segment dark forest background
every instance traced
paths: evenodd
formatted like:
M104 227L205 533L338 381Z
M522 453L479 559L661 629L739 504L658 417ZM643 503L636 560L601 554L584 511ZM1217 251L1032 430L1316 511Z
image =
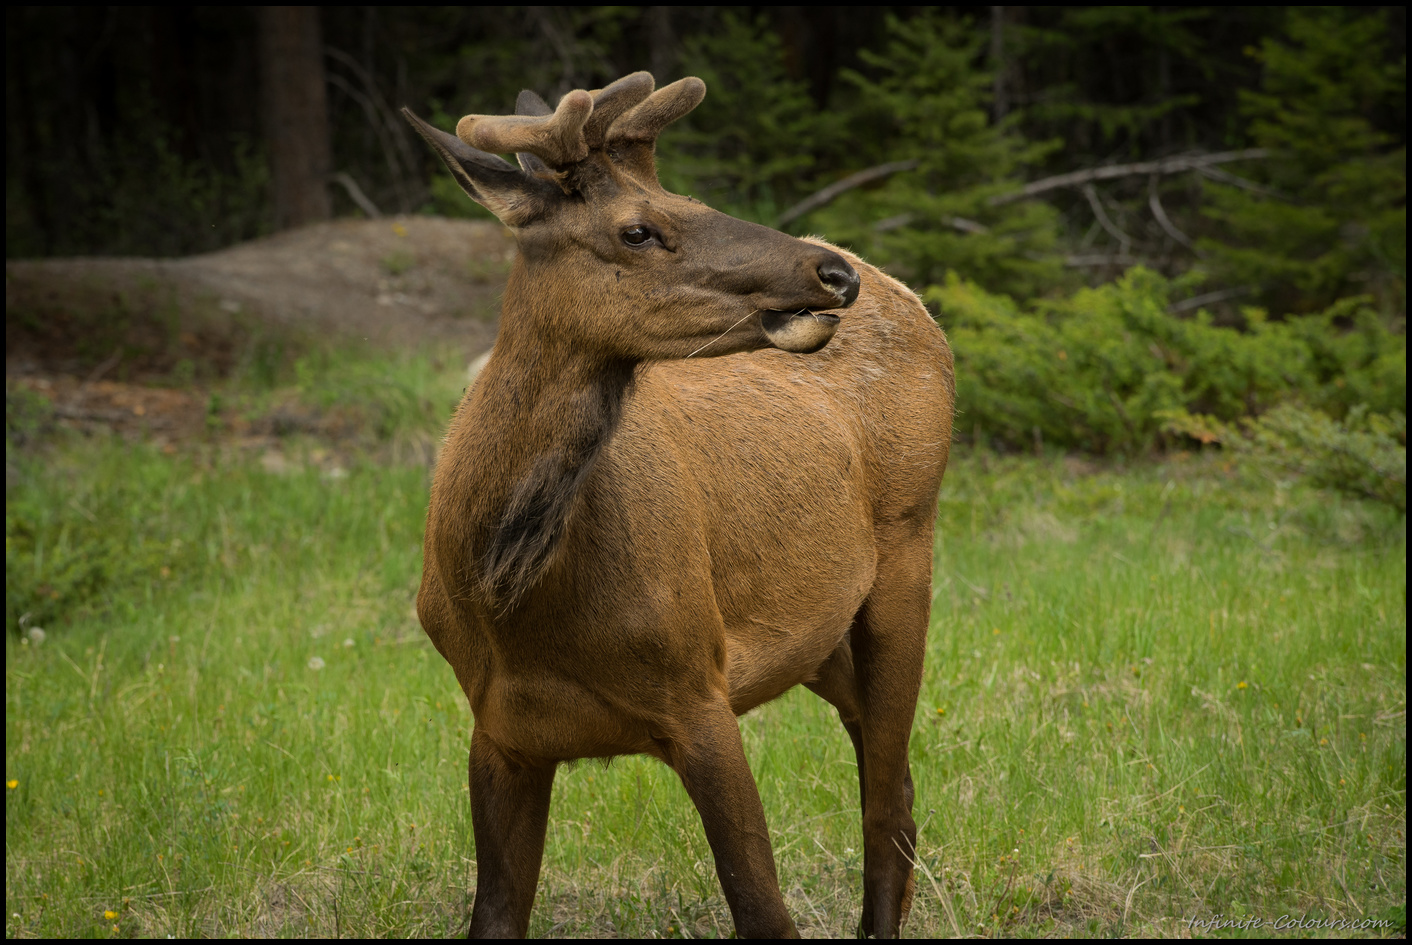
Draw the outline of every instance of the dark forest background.
M1258 415L1291 397L1340 421L1361 405L1378 415L1405 411L1406 143L1406 28L1404 7L578 7L425 8L7 7L6 258L96 254L169 256L202 252L327 217L405 214L480 215L396 114L402 104L449 129L463 113L508 113L521 87L554 97L648 68L661 84L692 73L707 80L707 101L660 140L663 183L734 214L798 233L817 233L855 249L912 284L941 316L978 387L961 401L1006 444L1047 438L1098 451L1148 448L1174 428L1202 439L1221 433L1170 419L1173 410L1229 420ZM1061 411L1033 394L1059 370L1092 373Z
M680 7L258 8L238 7L9 8L7 12L6 257L88 254L176 255L206 250L331 215L422 212L476 214L395 113L404 104L448 124L467 112L506 112L522 86L553 96L646 67L662 82L697 73L710 85L706 104L662 141L667 182L740 215L798 230L825 230L927 284L952 269L993 289L1023 296L1111 275L1138 261L1173 275L1205 260L1212 286L1291 310L1316 309L1351 291L1371 292L1386 309L1405 306L1405 8L1124 8ZM1258 148L1259 157L1084 180L1007 201L1023 185L1070 172ZM882 164L883 172L809 214L790 210L820 189ZM896 161L916 166L885 174Z

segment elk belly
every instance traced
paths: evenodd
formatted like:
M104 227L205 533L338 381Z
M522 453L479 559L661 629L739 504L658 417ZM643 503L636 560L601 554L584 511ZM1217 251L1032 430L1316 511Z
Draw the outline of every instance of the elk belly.
M737 617L726 616L727 676L731 706L738 716L808 680L844 637L867 596L875 571L875 560L871 554L849 568L810 575L816 582L779 589L767 606Z

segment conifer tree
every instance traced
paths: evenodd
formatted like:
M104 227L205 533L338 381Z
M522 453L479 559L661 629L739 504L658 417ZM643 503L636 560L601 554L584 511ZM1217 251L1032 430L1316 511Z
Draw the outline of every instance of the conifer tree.
M1037 294L1066 281L1057 252L1057 216L1049 205L1034 201L993 205L989 199L1020 187L1022 169L1040 161L1058 142L1028 143L1020 132L1021 112L1014 111L996 123L991 118L992 74L981 66L989 37L968 20L929 10L906 20L890 15L885 49L861 53L872 75L848 69L843 76L858 89L860 126L851 136L857 148L877 162L915 159L917 169L895 174L875 189L852 191L808 221L830 237L886 260L898 275L916 284L941 282L950 269L994 290L1021 295Z
M1406 235L1405 57L1390 61L1386 10L1370 14L1341 8L1288 8L1285 36L1267 38L1246 51L1264 66L1260 88L1241 92L1241 104L1253 143L1274 152L1253 174L1256 182L1206 182L1208 234L1199 244L1208 253L1214 274L1228 285L1249 286L1273 312L1317 311L1350 294L1373 294L1384 311L1405 313Z

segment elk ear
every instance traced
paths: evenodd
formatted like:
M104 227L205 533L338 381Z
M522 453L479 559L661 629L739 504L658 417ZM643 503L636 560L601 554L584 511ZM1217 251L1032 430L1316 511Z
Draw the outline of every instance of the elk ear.
M522 227L548 210L547 198L553 195L546 190L545 183L527 175L521 170L498 156L473 148L454 135L443 132L422 120L408 109L403 107L402 114L446 164L461 187L471 198L489 210L507 226Z
M524 89L518 94L515 115L537 117L550 115L553 111L543 99L532 90ZM528 152L517 152L517 158L523 170L529 174L551 173L550 168L537 156Z

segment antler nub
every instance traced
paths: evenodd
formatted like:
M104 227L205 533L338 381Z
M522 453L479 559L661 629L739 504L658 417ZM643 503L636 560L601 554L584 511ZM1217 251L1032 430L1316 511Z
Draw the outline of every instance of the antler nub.
M467 115L458 122L456 133L461 140L472 147L490 153L524 152L536 155L552 167L561 168L583 160L589 151L582 132L594 107L593 97L585 90L574 90L564 95L553 113L545 116L499 116Z
M643 70L616 80L602 89L591 92L594 104L594 110L584 129L585 141L591 150L602 147L607 133L615 120L652 94L655 82L651 74Z
M657 90L614 121L608 130L607 141L612 142L655 143L657 137L666 126L687 114L700 104L706 93L705 83L697 77L686 77Z
M522 168L534 174L546 169L560 172L585 159L590 151L613 145L624 150L615 159L646 179L656 179L651 155L657 137L666 126L694 109L704 98L706 86L699 78L687 77L653 92L654 80L648 72L636 72L595 91L575 90L565 94L551 113L541 98L528 91L521 93L514 116L467 115L457 124L456 136L469 147L491 154L519 153Z

